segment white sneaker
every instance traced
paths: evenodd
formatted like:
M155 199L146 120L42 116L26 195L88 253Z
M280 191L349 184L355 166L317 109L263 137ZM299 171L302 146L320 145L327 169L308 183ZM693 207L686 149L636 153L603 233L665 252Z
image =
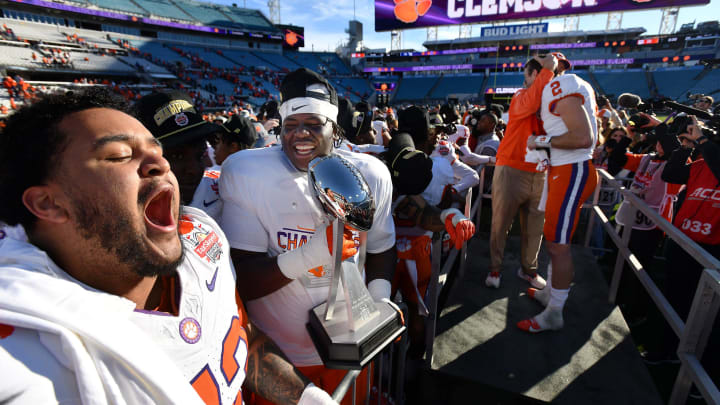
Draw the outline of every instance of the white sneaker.
M501 276L498 272L496 277L495 275L494 277L493 272L489 272L486 278L485 282L486 286L495 288L499 288L500 284L500 280Z
M546 280L536 273L534 278L528 275L523 272L522 268L517 269L517 276L520 278L525 280L530 283L533 288L540 290L544 289L546 285Z

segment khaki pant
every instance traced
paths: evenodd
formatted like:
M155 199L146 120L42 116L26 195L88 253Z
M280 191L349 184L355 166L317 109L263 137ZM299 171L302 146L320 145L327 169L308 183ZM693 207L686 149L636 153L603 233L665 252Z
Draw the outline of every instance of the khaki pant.
M521 230L521 264L523 271L527 274L534 274L537 269L537 258L543 236L544 212L537 209L542 195L545 173L534 173L521 170L508 166L497 166L493 175L492 200L492 220L490 240L490 271L501 271L502 264L507 236L518 210Z

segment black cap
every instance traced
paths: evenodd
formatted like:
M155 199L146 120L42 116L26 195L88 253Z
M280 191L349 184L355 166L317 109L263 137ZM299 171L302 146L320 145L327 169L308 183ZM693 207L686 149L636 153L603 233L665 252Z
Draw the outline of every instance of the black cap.
M411 135L414 142L417 143L421 143L426 141L428 137L429 129L431 127L428 113L426 109L414 105L398 111L398 132L405 132Z
M432 179L432 169L433 163L432 159L423 152L416 150L412 138L409 134L401 132L394 135L388 145L387 160L394 188L400 195L412 195L421 194L427 187Z
M337 122L341 128L343 128L345 135L350 142L355 142L357 137L361 133L366 132L370 130L372 121L372 112L368 111L363 112L355 109L347 99L341 99L339 102L339 106Z
M249 119L241 115L238 114L234 115L226 122L222 126L228 133L226 136L232 141L247 147L253 147L258 139L258 135L256 131L255 126Z
M195 108L190 97L186 93L174 90L165 92L154 92L141 98L135 105L135 115L144 126L161 142L164 147L173 147L201 139L205 139L212 133L225 130L220 126L203 120L202 116Z
M656 139L660 144L663 150L663 158L669 158L673 151L680 147L681 144L677 136L669 131L669 129L666 125L662 124L655 128Z
M315 72L305 68L300 68L288 74L283 80L280 85L281 104L279 110L281 116L286 117L293 114L307 112L320 114L325 116L333 121L337 119L338 98L336 90L326 79Z

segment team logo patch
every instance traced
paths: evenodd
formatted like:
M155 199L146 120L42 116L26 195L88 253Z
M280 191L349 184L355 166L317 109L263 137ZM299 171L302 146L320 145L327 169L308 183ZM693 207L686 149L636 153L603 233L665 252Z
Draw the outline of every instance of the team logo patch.
M190 344L196 343L200 340L201 334L201 328L199 322L193 318L188 317L183 319L180 323L179 330L180 334L184 341Z
M222 255L222 243L216 233L208 227L203 227L203 225L194 221L189 216L182 216L180 223L180 230L182 237L190 246L197 255L211 264L216 264L220 259Z
M185 113L180 113L175 115L175 122L177 125L182 127L187 125L189 123L189 119Z

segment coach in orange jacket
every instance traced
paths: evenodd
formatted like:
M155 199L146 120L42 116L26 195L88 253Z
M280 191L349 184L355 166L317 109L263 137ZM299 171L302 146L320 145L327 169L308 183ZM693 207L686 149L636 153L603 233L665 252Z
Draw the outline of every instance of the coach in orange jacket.
M517 275L527 280L534 288L541 289L545 287L545 280L537 274L537 258L542 239L544 220L544 213L538 209L543 188L545 172L536 171L536 164L525 162L526 147L528 136L540 134L543 129L537 114L540 107L543 87L552 79L558 62L552 54L544 57L534 57L527 62L524 69L524 88L514 95L510 104L508 124L497 153L492 192L492 220L490 242L490 271L486 279L486 286L500 288L500 275L507 236L516 214L520 211L521 241L521 268L517 270Z

